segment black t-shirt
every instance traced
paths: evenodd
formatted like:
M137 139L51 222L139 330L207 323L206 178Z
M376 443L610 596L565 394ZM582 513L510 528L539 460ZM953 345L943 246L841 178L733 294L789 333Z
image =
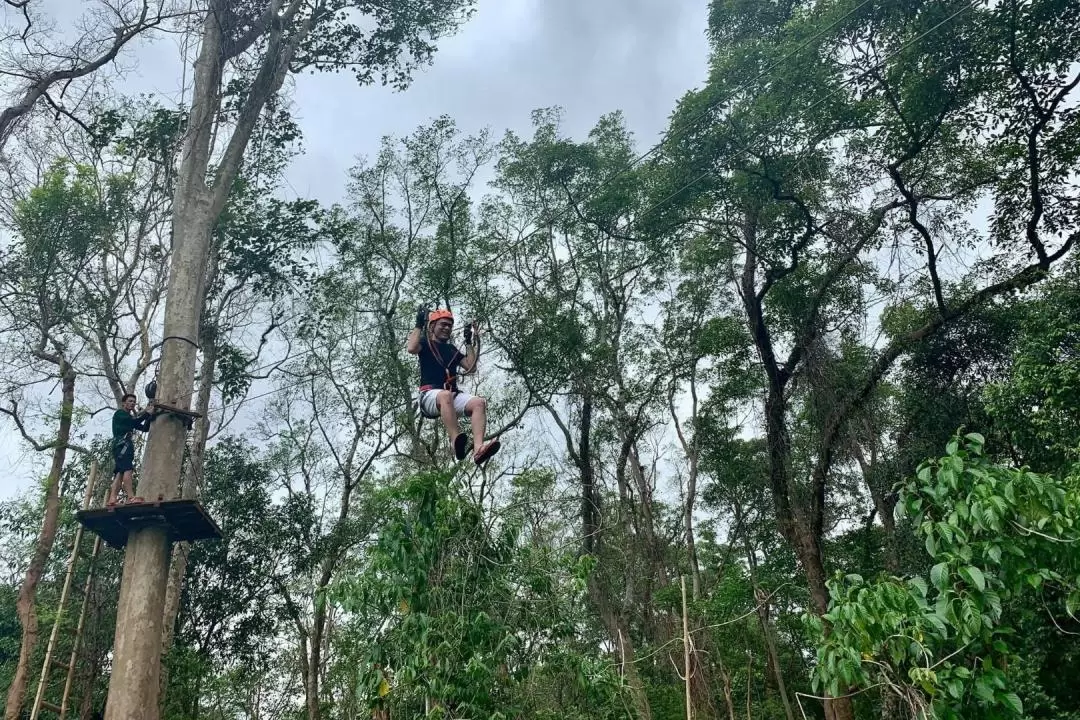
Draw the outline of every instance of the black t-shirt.
M448 342L439 342L432 339L430 347L428 337L422 336L420 340L420 350L418 354L421 387L430 386L436 389L446 389L447 373L451 375L451 390L457 390L457 379L458 369L464 356L454 345Z

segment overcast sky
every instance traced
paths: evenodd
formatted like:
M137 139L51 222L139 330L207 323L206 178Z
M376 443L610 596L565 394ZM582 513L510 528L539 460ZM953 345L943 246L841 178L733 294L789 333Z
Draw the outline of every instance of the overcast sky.
M358 156L374 154L383 135L404 134L440 115L449 114L467 134L489 126L498 138L506 129L529 133L531 110L557 105L564 108L565 131L580 137L606 112L621 110L643 149L657 140L677 99L706 78L707 49L705 34L708 0L478 0L476 16L454 37L442 42L433 66L419 75L407 91L398 93L377 87L358 87L347 73L296 77L293 94L294 110L304 134L304 155L295 161L287 177L289 189L298 195L330 202L341 200L347 171ZM177 38L160 38L138 47L123 60L126 70L120 90L129 93L151 92L176 100L184 78ZM7 497L26 486L45 471L47 457L27 451L9 426L0 424L0 497ZM83 431L109 433L107 416L101 414ZM83 0L52 0L46 3L62 10L80 7Z

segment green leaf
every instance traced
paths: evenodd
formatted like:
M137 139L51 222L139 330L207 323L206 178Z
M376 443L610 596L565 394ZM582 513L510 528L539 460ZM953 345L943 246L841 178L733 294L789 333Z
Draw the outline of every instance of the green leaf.
M985 591L985 578L982 572L978 567L972 566L966 566L960 570L961 576L970 584L975 585L980 592Z
M1010 710L1018 716L1023 716L1023 708L1022 701L1016 693L1006 693L1001 695L1000 699Z
M931 624L943 639L948 637L948 630L945 624L939 616L936 614L929 614L925 616L925 621Z
M932 567L930 574L931 581L938 590L944 591L948 581L947 564L943 562L937 564Z

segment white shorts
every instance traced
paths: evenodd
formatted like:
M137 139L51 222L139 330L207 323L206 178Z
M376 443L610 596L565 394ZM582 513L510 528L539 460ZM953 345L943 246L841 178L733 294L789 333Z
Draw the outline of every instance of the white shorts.
M437 398L439 393L444 391L440 389L433 389L420 392L418 402L421 413L427 417L433 419L440 417L439 411L437 405ZM474 396L466 392L459 392L453 396L453 407L458 417L463 417L465 414L465 406Z

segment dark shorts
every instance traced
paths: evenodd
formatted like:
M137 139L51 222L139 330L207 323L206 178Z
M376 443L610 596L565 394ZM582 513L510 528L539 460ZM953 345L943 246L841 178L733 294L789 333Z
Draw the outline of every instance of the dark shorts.
M114 473L120 473L134 470L134 445L132 441L127 438L122 440L114 441L113 447Z

